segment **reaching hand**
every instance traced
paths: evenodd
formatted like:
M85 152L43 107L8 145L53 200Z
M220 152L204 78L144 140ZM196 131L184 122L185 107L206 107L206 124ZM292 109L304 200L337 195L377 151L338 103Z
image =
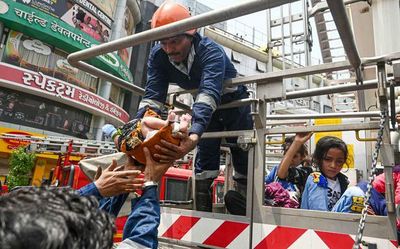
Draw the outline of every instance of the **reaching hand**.
M151 155L150 152L147 147L144 148L144 152L146 159L146 167L144 173L144 180L145 182L150 181L159 182L161 178L172 164L173 163L159 163L153 160Z
M108 197L115 196L121 194L135 191L137 189L141 188L143 183L143 179L137 177L142 172L139 170L123 170L125 165L118 167L116 160L113 160L111 165L104 170L98 178L94 182L100 193L104 197ZM95 174L98 175L99 171Z
M304 132L300 133L296 133L296 135L294 141L301 142L299 143L303 144L309 140L313 134L312 132Z
M196 134L191 134L188 136L184 134L181 134L179 138L181 138L181 141L179 146L175 145L164 140L161 140L161 146L156 144L155 148L161 151L162 154L155 154L154 156L155 158L160 160L160 162L173 162L178 159L182 158L184 156L189 152L194 149L197 144L199 140L199 136Z

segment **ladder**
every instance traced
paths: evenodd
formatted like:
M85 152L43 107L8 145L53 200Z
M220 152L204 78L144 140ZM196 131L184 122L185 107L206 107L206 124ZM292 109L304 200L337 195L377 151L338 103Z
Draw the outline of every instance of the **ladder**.
M273 71L272 64L272 59L280 60L282 65L281 70L297 68L311 65L311 57L310 53L312 45L311 30L308 15L308 4L307 0L299 0L267 10L267 27L268 51L277 50L280 52L275 55L270 55L268 62L267 71ZM282 114L286 112L293 113L298 109L310 109L320 113L320 108L313 108L313 104L312 98L304 98L300 100L287 100L272 105L271 110L278 114ZM307 89L311 89L311 77L305 77L305 79L293 79L295 78L284 79L284 85L287 92Z
M323 6L327 6L326 0L311 0L311 5L312 7L309 12L310 16L314 17L323 62L328 63L342 61L347 59L345 51L336 26L329 9L323 9ZM363 93L347 92L346 93L334 94L331 95L331 99L333 112L355 112L360 111L360 106L363 110ZM327 74L327 85L331 86L344 85L355 82L355 75L354 71L348 70L344 70L331 73L333 72ZM347 4L352 3L352 1L346 1L343 3ZM320 12L315 10L320 9Z
M116 153L117 150L114 143L105 141L87 140L64 137L60 137L50 136L44 137L24 135L8 134L0 134L0 139L19 140L24 141L28 143L27 150L30 152L42 153L57 154L64 154L68 152L68 147L71 146L71 155L90 157L93 157L108 154Z

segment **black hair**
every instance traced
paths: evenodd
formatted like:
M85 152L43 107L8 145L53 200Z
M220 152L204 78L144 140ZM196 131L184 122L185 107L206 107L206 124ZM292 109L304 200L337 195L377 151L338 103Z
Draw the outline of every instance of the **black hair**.
M336 148L342 151L344 155L345 159L345 164L348 164L348 151L347 146L344 142L344 141L339 138L331 136L326 136L324 137L323 137L317 142L315 150L313 154L312 163L316 168L320 168L322 164L323 160L326 156L326 155L331 148Z
M285 155L287 151L293 142L295 138L295 136L288 136L290 137L286 137L284 143L282 144L282 148L284 152ZM298 153L303 157L307 157L308 156L308 152L307 145L304 144L303 143L297 152Z
M113 243L112 239L115 228L114 229L113 218L106 213L98 209L98 203L95 197L82 197L75 191L69 188L45 188L25 187L11 192L6 195L0 196L0 248L5 249L21 249L25 248L36 249L46 248L51 249L87 248L100 249L108 249L112 247Z

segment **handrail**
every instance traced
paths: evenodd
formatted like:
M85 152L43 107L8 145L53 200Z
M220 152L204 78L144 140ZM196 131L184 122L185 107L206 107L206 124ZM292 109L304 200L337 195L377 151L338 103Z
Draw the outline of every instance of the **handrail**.
M315 119L336 118L355 118L376 117L380 117L380 112L376 111L372 111L370 112L359 112L339 113L334 113L314 114L297 114L289 115L291 114L285 115L269 115L267 116L267 120L280 120L301 119Z
M349 20L348 18L343 0L327 0L327 3L331 12L333 19L335 23L340 37L345 51L348 59L355 70L357 79L357 83L362 83L363 79L362 80L361 65L361 60L356 46L354 37Z
M214 10L179 21L163 26L135 34L90 48L70 54L68 57L68 62L73 66L77 65L77 62L107 53L141 44L147 42L173 36L182 33L182 31L199 28L208 25L224 21L263 10L276 7L294 1L292 0L254 0L247 2L238 4L224 8Z

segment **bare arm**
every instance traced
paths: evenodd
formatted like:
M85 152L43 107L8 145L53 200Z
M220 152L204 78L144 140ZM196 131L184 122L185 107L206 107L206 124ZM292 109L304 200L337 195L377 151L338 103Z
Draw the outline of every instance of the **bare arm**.
M98 178L94 182L100 193L103 197L109 197L131 192L142 187L143 179L137 177L141 174L141 170L126 170L120 171L125 166L117 167L116 160L113 160L111 165L107 168L101 173L97 172L96 174Z
M309 139L312 135L312 133L298 133L295 138L293 142L290 146L283 158L278 169L277 175L279 179L284 179L288 177L288 170L292 161L293 158L304 143L309 140Z

